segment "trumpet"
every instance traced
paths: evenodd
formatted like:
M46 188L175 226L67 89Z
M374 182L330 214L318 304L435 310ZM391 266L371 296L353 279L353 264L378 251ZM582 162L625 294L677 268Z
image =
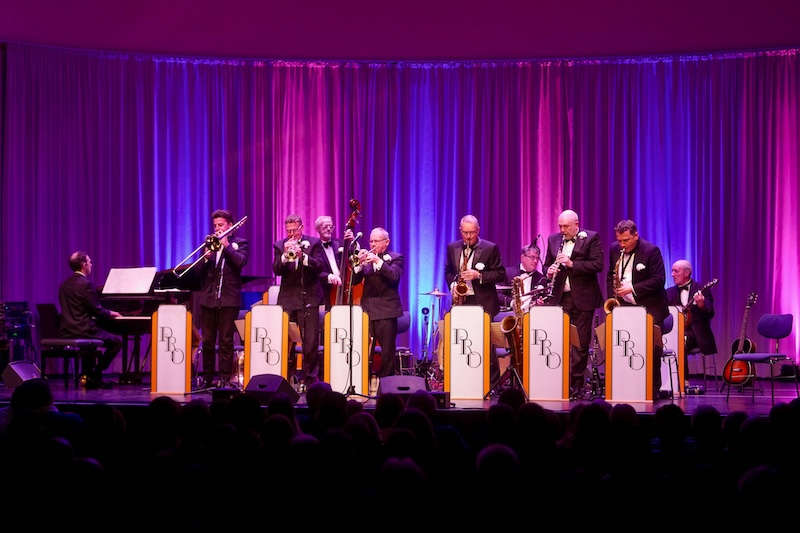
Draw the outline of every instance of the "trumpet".
M206 257L206 252L218 252L223 248L221 240L231 234L244 224L248 218L246 215L229 228L220 234L214 234L208 235L200 245L186 256L179 264L172 268L172 272L179 278L183 277L186 273L193 269L198 263ZM178 270L197 253L203 249L207 250L186 268L179 273Z
M299 254L298 250L300 249L296 246L295 246L285 251L286 259L289 261L293 261L297 259ZM299 240L294 243L299 244Z
M367 262L366 254L374 253L376 248L374 247L367 251L359 247L350 255L351 266L352 265L354 269L355 267L362 266Z

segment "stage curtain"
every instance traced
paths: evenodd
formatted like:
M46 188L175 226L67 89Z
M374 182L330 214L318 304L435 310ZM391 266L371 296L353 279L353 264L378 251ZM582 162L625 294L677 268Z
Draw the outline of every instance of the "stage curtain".
M95 261L95 280L102 284L109 267L153 265L167 269L198 244L211 227L209 213L220 206L251 217L242 232L252 243L247 275L271 275L271 243L283 235L283 219L292 212L301 215L310 234L316 215L333 214L340 235L350 196L364 206L359 231L382 225L391 233L391 248L405 254L407 273L400 286L413 320L412 346L418 350L420 308L432 302L419 293L444 287L445 243L457 239L458 218L470 212L480 219L481 237L499 243L505 264L518 264L520 245L556 231L556 216L565 207L578 211L583 227L600 231L607 251L615 221L628 217L638 223L642 237L662 247L669 281L670 262L689 258L700 281L717 277L715 331L722 352L737 333L747 292L760 293L750 330L756 339L754 321L764 312L800 313L800 275L798 269L800 106L800 61L798 49L674 56L521 61L375 62L213 59L113 53L9 44L6 51L2 161L2 299L55 302L58 284L68 275L67 257L73 249L86 249ZM794 356L800 347L796 328L785 347Z

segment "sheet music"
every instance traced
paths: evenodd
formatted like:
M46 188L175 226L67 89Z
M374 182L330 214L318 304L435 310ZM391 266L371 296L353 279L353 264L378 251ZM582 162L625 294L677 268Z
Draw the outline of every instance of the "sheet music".
M117 294L148 294L157 271L156 267L142 267L140 268L111 268L103 288L102 294L106 295Z

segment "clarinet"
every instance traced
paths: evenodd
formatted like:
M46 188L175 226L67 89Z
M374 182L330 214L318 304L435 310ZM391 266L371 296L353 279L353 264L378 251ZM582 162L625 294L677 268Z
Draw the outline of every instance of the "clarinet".
M556 274L550 282L549 290L545 298L545 301L552 299L555 285L555 279L558 274ZM556 257L561 254L566 242L566 238L563 234ZM559 263L558 269L560 273L565 267L563 263Z

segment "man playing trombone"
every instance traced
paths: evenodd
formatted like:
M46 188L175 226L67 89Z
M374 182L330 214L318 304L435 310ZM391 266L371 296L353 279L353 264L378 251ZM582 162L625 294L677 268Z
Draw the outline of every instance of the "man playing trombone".
M580 347L571 349L570 366L570 398L579 399L583 398L584 375L588 360L588 350L591 338L593 316L595 309L601 306L603 301L597 276L603 267L603 249L597 232L580 228L577 213L571 210L565 210L558 217L559 232L549 235L544 267L547 276L552 282L552 295L548 303L561 306L577 329Z
M211 387L215 369L215 349L219 335L219 386L229 385L233 374L233 357L234 347L233 338L236 320L241 304L242 270L248 259L248 240L229 234L219 240L221 247L217 252L207 249L200 267L201 288L198 294L201 307L203 369L204 387ZM214 235L220 236L235 224L231 211L220 209L213 212L211 216L214 231Z

